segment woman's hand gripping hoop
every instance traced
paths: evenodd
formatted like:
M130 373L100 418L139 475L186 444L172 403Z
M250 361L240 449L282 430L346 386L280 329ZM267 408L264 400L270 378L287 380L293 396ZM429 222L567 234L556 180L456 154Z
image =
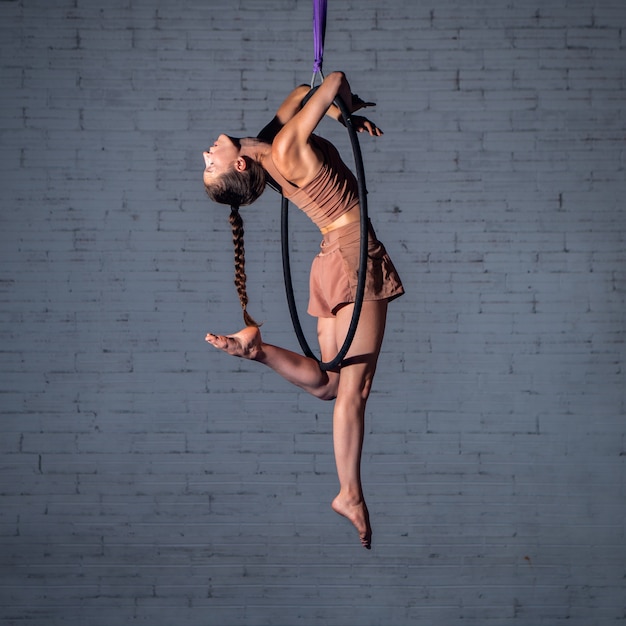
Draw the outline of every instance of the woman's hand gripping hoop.
M331 361L323 362L314 355L304 335L299 318L294 296L290 267L288 233L288 212L289 202L283 195L281 203L281 230L283 269L284 279L289 309L293 325L300 345L305 355L318 361L320 369L325 371L337 368L342 362L353 341L358 324L364 296L367 265L368 241L368 224L367 193L362 156L356 130L352 122L351 115L346 105L338 95L334 101L340 110L351 141L357 177L360 209L360 248L359 267L355 300L351 322L345 340L338 353Z

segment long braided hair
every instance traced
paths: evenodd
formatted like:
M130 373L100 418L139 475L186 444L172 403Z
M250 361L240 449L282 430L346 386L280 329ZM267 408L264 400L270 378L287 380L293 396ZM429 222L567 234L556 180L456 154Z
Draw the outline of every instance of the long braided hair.
M243 318L246 326L260 326L247 312L248 298L246 288L245 257L243 220L239 212L239 207L251 204L263 193L266 183L265 171L261 165L248 157L244 157L248 167L242 172L238 172L232 169L222 174L218 180L210 185L205 185L206 192L213 201L231 206L231 212L229 218L232 230L235 256L235 284L243 312Z
M259 324L251 317L247 311L248 299L246 287L245 258L243 220L239 212L239 206L231 206L231 210L229 218L232 230L233 237L235 268L235 284L243 312L243 318L246 326L259 326Z

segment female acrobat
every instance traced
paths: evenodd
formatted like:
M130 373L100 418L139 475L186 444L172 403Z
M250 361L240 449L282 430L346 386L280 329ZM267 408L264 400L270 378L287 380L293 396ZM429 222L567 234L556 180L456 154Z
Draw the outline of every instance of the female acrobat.
M373 227L369 224L367 274L364 299L355 336L343 363L333 371L323 371L315 360L263 341L258 326L247 312L241 216L238 209L253 202L260 196L268 182L310 217L322 233L321 251L312 262L308 313L317 318L317 331L322 361L332 360L346 337L355 301L359 261L360 213L357 181L332 144L313 133L325 114L342 122L341 111L332 103L338 94L352 113L369 105L353 94L343 72L335 72L328 75L309 99L303 104L310 87L303 85L293 90L279 108L274 118L256 137L236 138L221 134L210 149L203 153L205 164L203 179L208 194L213 200L230 206L236 264L236 283L244 315L245 329L230 335L206 334L206 341L227 354L257 361L269 367L290 382L322 400L335 400L333 415L333 443L340 489L331 507L355 526L362 545L370 550L372 531L360 476L365 411L384 334L388 302L404 293L401 281L383 245L377 240ZM378 127L365 117L351 116L355 128L374 137L383 135Z

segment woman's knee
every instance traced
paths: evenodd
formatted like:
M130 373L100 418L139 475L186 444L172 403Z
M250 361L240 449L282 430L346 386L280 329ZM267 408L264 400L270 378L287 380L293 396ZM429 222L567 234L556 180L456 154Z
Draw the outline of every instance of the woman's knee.
M371 391L373 380L373 371L362 370L358 373L348 366L342 372L342 377L337 392L337 403L342 404L351 405L355 407L362 406L364 407L369 397Z
M323 401L331 401L337 399L337 391L332 389L322 390L314 394L317 398Z
M326 380L325 384L317 386L317 387L311 390L311 394L318 399L325 401L329 401L333 400L337 397L339 382L339 374L335 372L326 372Z

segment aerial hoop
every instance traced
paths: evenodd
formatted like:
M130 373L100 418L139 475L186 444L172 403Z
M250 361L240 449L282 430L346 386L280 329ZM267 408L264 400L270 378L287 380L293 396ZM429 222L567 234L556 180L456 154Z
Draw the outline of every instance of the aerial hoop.
M312 351L305 337L300 322L294 296L289 257L288 199L282 196L281 205L281 230L283 270L287 299L292 322L301 348L306 356L315 359L323 371L335 369L341 364L351 345L355 335L358 324L364 296L367 267L368 237L369 225L364 167L359 141L349 111L341 98L337 95L335 103L341 111L350 139L352 147L357 177L360 212L360 247L359 266L354 307L350 325L344 342L337 354L331 361L323 362Z
M290 268L288 215L289 201L283 195L281 202L281 231L283 270L287 299L293 326L302 350L306 356L315 359L323 371L335 369L341 364L351 345L357 329L364 296L367 261L369 225L367 202L367 193L362 156L356 130L353 125L350 112L341 98L336 96L335 103L341 111L351 142L357 178L360 209L360 243L359 266L354 307L350 324L343 344L334 358L327 362L321 361L312 351L305 337L299 318L294 295ZM327 0L313 0L313 33L315 57L311 82L311 90L305 99L303 105L316 89L315 84L317 75L323 82L324 76L322 71L327 9Z

